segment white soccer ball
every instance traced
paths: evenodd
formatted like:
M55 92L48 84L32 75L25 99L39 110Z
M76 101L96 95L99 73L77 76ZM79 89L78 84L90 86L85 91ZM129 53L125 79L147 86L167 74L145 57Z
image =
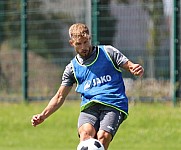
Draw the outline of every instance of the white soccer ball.
M102 146L102 142L101 144L97 139L91 138L90 139L83 141L80 142L77 148L77 150L105 150L103 144Z

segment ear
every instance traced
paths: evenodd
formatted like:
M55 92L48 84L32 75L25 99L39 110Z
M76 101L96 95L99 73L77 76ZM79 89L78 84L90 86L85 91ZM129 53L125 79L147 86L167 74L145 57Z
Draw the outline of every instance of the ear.
M72 47L74 42L73 41L73 40L69 40L69 43Z

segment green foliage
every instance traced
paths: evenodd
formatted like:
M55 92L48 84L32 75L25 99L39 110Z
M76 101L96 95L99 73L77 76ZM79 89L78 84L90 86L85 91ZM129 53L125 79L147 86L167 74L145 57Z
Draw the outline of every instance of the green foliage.
M3 8L2 14L4 14L0 17L4 18L1 20L3 20L2 27L3 31L2 29L2 35L3 39L2 42L9 38L20 36L20 21L21 17L20 16L21 12L20 14L21 7L20 2L15 1L15 2L11 0L7 0L1 3L1 7Z
M8 104L0 103L1 110L0 121L1 122L0 129L1 136L0 137L0 149L5 150L62 150L75 150L77 145L78 145L79 139L77 135L77 120L79 113L79 101L66 101L62 108L55 113L42 124L36 127L32 127L30 121L31 117L35 114L41 112L48 102L32 103L28 105L22 104ZM181 126L180 128L181 116L180 118L181 108L173 108L171 105L155 103L149 104L137 103L134 105L130 105L129 117L127 119L120 127L110 146L109 150L118 150L122 149L131 150L172 150L180 150L181 144Z
M64 33L63 29L67 24L71 24L71 16L67 15L63 12L59 12L55 13L54 11L50 12L47 12L43 9L44 3L43 1L27 1L27 24L26 22L27 28L27 33L26 33L28 41L28 50L35 52L40 55L46 57L54 56L55 57L60 56L61 50L64 44L64 41L59 38L64 37ZM17 1L7 0L8 1L0 2L0 8L2 8L2 10L0 10L0 23L2 20L2 24L0 24L0 44L4 42L4 41L8 41L12 47L12 48L16 48L21 49L21 14L21 1Z
M165 23L164 20L164 14L163 1L157 0L141 0L142 8L143 6L144 10L148 13L150 19L149 20L149 35L147 43L147 51L150 57L149 61L148 62L149 66L153 66L148 73L148 76L152 78L157 78L155 77L159 76L159 68L155 65L160 62L156 60L155 61L155 56L158 56L160 52L159 50L161 46L162 38L162 37L166 36L162 33L166 33L166 30L162 28L159 28L159 26L161 26ZM147 4L149 5L144 5Z
M99 43L102 44L107 44L112 45L113 43L113 38L114 36L116 23L116 19L111 15L110 8L110 0L109 1L105 0L102 0L98 2L98 12L99 12L97 17L98 19L98 32L97 34Z

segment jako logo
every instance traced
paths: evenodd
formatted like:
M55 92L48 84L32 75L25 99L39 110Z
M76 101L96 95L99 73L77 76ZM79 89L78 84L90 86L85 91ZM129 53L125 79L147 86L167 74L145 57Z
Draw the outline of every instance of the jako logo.
M104 75L106 76L102 76L98 78L92 79L92 81L90 80L86 81L85 84L84 89L85 91L91 89L89 88L94 87L101 84L108 82L112 80L112 77L109 75Z

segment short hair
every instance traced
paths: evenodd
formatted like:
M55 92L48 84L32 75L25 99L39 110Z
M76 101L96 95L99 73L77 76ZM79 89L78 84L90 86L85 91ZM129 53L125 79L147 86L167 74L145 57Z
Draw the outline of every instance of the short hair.
M80 23L76 23L76 24L71 25L69 29L69 35L71 39L78 39L82 37L88 38L89 36L89 31L88 27L84 24Z

